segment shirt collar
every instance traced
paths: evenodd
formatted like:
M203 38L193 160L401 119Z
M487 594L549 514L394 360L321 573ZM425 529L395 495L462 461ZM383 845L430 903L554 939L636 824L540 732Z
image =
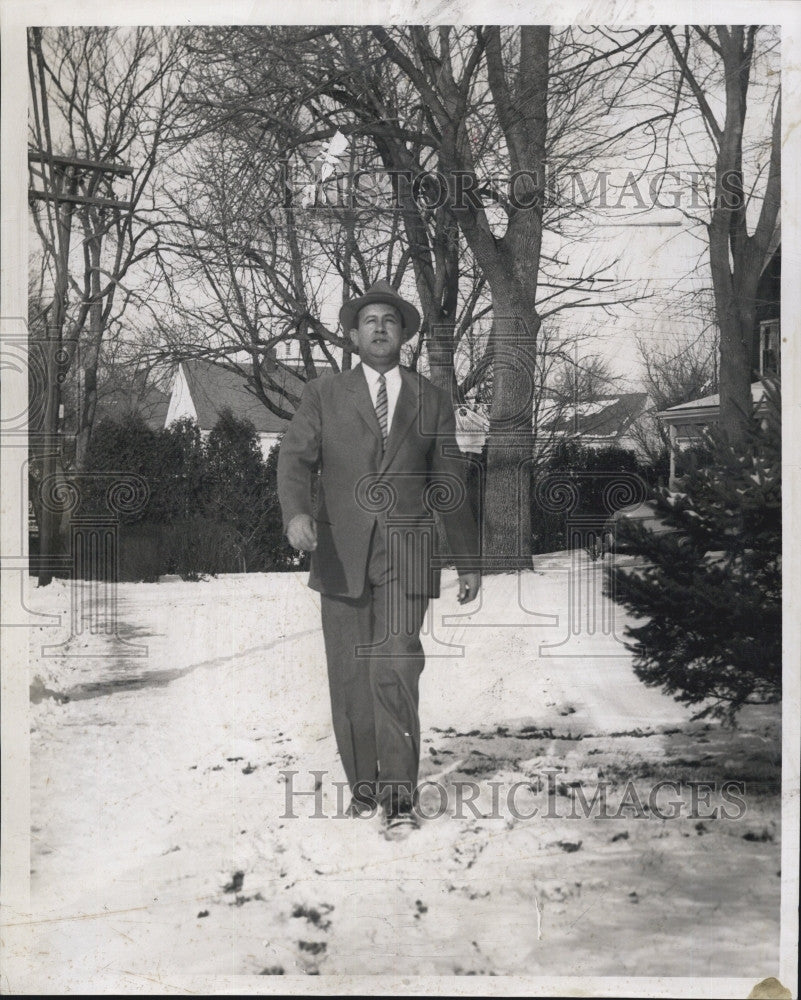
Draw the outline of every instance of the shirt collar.
M366 379L370 385L377 385L380 373L367 364L362 362L362 366ZM400 367L397 365L385 373L386 382L393 382L400 379Z

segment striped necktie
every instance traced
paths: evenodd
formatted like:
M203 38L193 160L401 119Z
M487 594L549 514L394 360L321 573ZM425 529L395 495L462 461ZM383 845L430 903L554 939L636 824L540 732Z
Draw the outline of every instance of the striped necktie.
M388 433L388 401L385 375L380 373L378 381L379 385L375 407L376 413L381 431L384 445L386 445Z

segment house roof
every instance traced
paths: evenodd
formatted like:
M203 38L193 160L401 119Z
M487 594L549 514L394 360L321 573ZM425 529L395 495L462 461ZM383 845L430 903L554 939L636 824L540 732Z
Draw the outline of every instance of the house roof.
M656 414L668 423L695 422L695 418L711 419L719 409L720 403L719 392L711 395L676 405ZM758 405L764 397L764 385L760 380L751 384L751 395L753 404Z
M544 421L544 425L549 431L577 437L606 438L613 440L623 436L634 421L641 415L647 404L648 396L643 392L632 392L559 407L559 413L552 419Z
M170 395L153 386L144 389L128 388L99 389L95 417L95 421L105 418L117 421L124 417L134 413L140 414L150 428L156 430L163 429L168 410Z
M250 420L258 433L279 433L286 429L288 421L271 412L248 387L246 379L242 375L209 361L196 359L182 362L197 415L198 424L201 430L209 430L216 424L221 412L228 408L238 420ZM273 380L300 396L304 382L295 375L279 368L270 373ZM276 390L267 391L268 398L278 406L286 409L289 405L285 398Z

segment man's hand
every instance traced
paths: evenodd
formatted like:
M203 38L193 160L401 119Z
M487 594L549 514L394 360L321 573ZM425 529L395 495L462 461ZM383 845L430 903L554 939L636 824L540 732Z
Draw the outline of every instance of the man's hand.
M467 572L459 574L458 598L457 599L460 604L467 604L474 600L478 595L480 588L480 574L477 572Z
M291 547L301 551L314 551L317 546L317 529L312 517L306 514L297 514L291 520L288 525L286 534Z

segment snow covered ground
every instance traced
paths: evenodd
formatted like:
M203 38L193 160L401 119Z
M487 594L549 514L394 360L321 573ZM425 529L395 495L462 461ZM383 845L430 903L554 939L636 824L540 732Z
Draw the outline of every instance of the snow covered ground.
M581 588L573 587L575 634L568 638L570 556L536 558L534 572L488 577L476 610L457 606L455 574L445 574L443 597L432 605L425 638L427 661L421 684L423 806L432 817L446 796L446 812L402 843L382 839L379 820L337 818L335 781L343 780L332 736L317 595L305 588L305 575L235 575L194 583L175 580L118 586L118 635L70 634L70 584L60 581L29 594L30 609L62 614L62 626L32 630L32 787L31 904L40 988L61 991L66 982L88 983L95 972L123 976L133 992L164 992L178 975L445 975L765 977L777 974L779 922L779 713L768 709L744 713L737 732L690 720L691 711L636 680L628 653L608 627L612 614L619 636L626 619L598 594L597 568L584 565ZM575 798L579 790L591 801L600 781L613 805L605 818ZM720 784L745 781L744 808L722 797ZM287 816L287 771L295 791L312 791L321 771L319 795L295 796ZM687 782L717 782L709 795ZM679 781L652 798L657 781Z

